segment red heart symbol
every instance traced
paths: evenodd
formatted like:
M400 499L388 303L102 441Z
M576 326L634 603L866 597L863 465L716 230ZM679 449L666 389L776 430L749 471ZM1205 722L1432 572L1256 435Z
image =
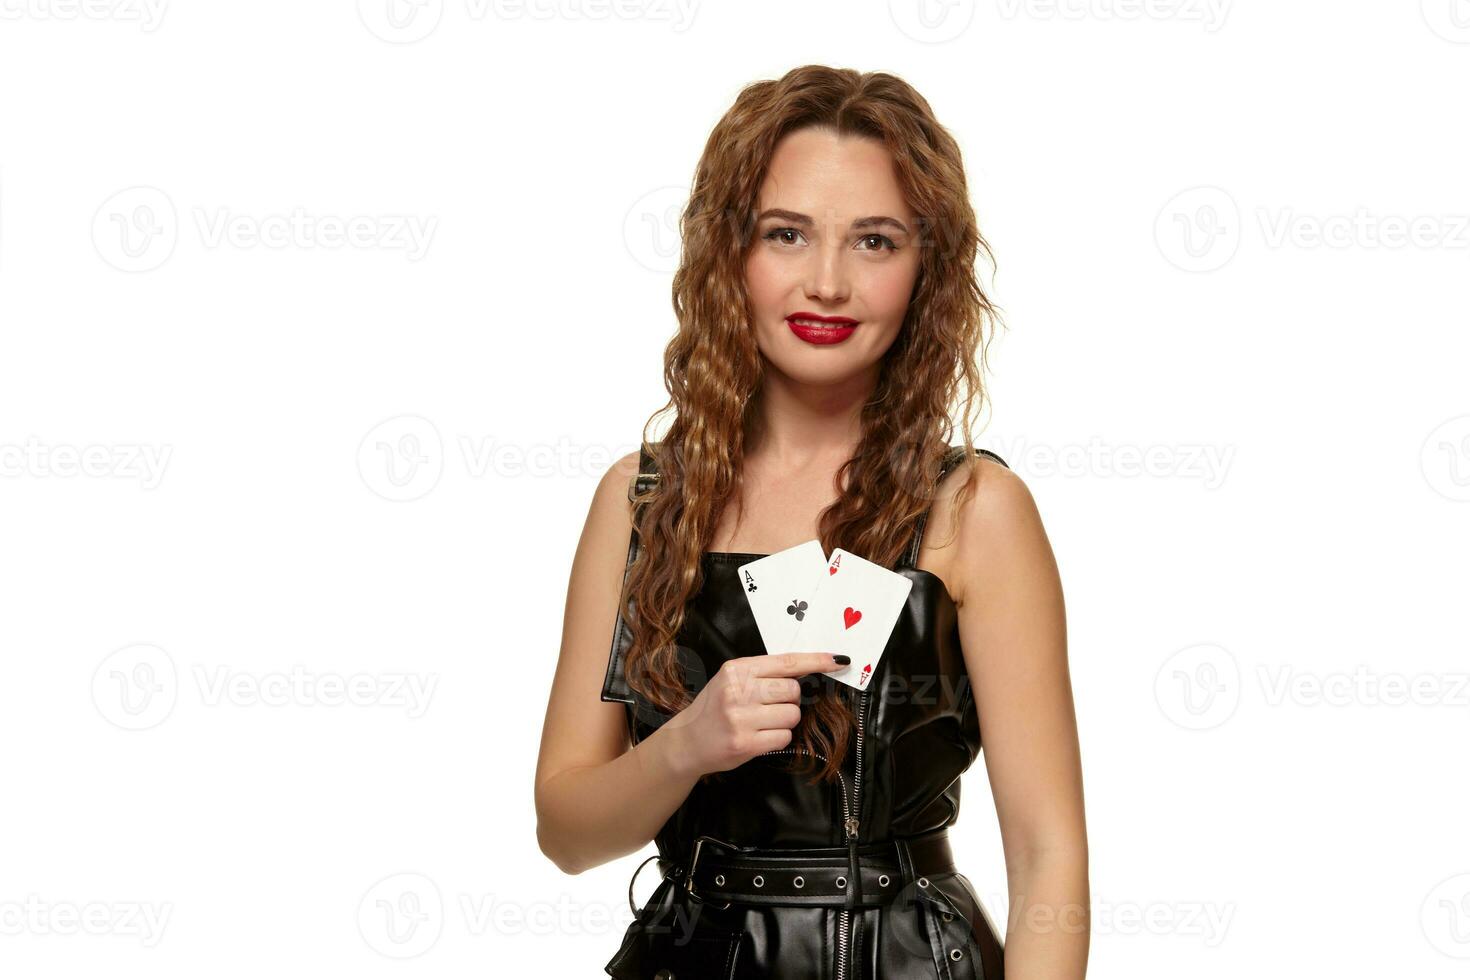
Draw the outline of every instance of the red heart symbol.
M829 575L834 575L838 572L838 568L834 566L835 567L829 567Z
M845 628L850 628L858 622L862 618L862 613L853 609L852 607L847 607L844 611Z

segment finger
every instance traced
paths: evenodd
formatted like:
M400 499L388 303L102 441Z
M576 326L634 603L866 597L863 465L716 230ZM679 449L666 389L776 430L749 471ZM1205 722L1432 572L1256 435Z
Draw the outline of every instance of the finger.
M778 729L792 729L801 721L801 711L798 705L782 702L773 704L754 706L747 719L759 730Z
M759 701L766 703L799 703L802 695L802 687L800 682L792 677L761 677L756 679L759 693Z
M822 652L787 652L767 655L752 665L754 676L774 676L797 677L810 673L830 671L845 666L834 659L834 654Z

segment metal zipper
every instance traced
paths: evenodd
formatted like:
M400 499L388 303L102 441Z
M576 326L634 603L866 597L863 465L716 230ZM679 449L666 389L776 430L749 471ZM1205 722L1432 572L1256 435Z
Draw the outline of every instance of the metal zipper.
M856 754L854 780L854 808L860 814L864 722L867 691L862 691L858 696L858 709L856 713ZM841 923L840 942L842 954L839 960L836 980L846 980L851 966L852 953L848 939L852 910L844 908L838 915ZM848 816L844 824L848 842L850 873L857 882L857 870L856 853L859 830L859 820L857 816Z
M863 725L868 691L863 691L858 696L858 708L856 714L856 756L852 800L850 806L848 784L839 767L837 774L843 788L841 797L844 821L844 831L849 853L849 875L856 881L857 868L856 853L859 831L859 820L852 810L860 804L863 752ZM851 909L844 908L839 911L838 948L838 958L835 980L846 980L850 970L852 954L848 940L851 922ZM761 753L765 756L795 753L791 747ZM818 758L827 760L826 756L820 753L808 753Z

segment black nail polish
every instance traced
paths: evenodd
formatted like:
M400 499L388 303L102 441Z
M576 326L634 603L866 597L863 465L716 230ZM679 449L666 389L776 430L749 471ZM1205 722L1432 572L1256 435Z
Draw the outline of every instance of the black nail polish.
M849 655L836 654L832 656L836 663L840 665L846 665L850 664L851 659Z

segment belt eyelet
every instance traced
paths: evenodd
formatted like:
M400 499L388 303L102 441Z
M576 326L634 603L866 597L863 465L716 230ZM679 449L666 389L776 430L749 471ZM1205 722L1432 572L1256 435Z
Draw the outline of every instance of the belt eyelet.
M804 887L804 877L800 875L796 875L793 881L794 887L798 889Z
M758 888L763 886L764 880L762 875L758 874L754 876L753 881L754 886Z
M920 877L917 882L918 886L922 888L927 888L929 884L928 878L924 877Z
M722 886L726 883L723 874L717 874L714 879L716 886Z
M963 956L962 952L958 948L950 949L950 958L956 961L960 960Z
M845 888L847 881L846 876L838 876L834 883L838 889Z
M890 880L889 875L883 874L879 876L878 882L881 887L885 887L889 884Z
M947 912L941 913L942 918L946 922L951 922L954 918L954 914Z

